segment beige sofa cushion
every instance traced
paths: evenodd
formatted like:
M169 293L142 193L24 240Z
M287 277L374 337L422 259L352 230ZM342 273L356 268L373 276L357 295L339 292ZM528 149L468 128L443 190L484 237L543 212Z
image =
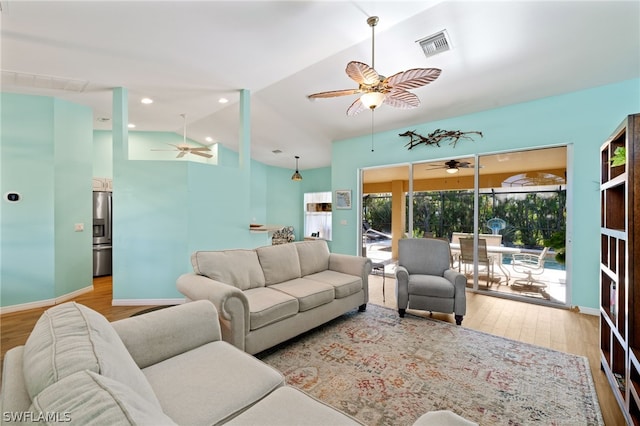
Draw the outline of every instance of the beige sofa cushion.
M191 259L192 265L196 274L202 275L214 280L234 286L242 290L246 290L251 288L262 287L265 285L265 278L257 255L254 250L240 250L212 251L198 251L192 254Z
M305 276L329 269L329 261L330 253L326 241L322 240L317 240L315 241L309 241L297 242L294 244L298 253L301 272L301 276Z
M250 311L250 330L254 330L276 322L295 315L299 312L299 305L298 300L294 297L289 295L267 287L248 290L244 292L249 303Z
M265 278L265 282L267 286L279 283L301 277L300 264L295 244L281 244L283 245L268 246L260 247L256 249L259 261Z
M332 302L335 298L335 291L333 286L317 281L310 280L303 278L298 278L270 286L269 288L277 290L292 296L298 300L299 306L299 311L303 312L324 304Z
M304 393L292 387L280 387L262 400L226 424L226 425L243 426L280 426L285 425L308 426L329 425L333 426L344 425L362 425L358 421Z
M335 298L340 299L359 292L363 289L362 279L358 276L351 275L331 270L325 270L317 273L305 276L306 279L319 281L332 286L335 288Z
M151 426L170 425L176 425L173 421L163 413L159 406L153 404L122 383L97 374L88 370L84 370L66 377L46 388L35 397L29 411L35 414L36 418L45 418L53 413L56 421L47 422L47 424L63 424L67 422L79 425L147 425Z
M36 324L25 344L23 359L25 383L29 394L32 399L46 388L58 381L79 371L90 370L125 384L153 404L160 406L151 387L111 325L103 316L87 307L70 301L46 310Z
M163 411L177 423L181 425L217 425L233 417L284 384L284 377L278 371L223 341L217 341L200 347L148 367L143 370L158 395Z

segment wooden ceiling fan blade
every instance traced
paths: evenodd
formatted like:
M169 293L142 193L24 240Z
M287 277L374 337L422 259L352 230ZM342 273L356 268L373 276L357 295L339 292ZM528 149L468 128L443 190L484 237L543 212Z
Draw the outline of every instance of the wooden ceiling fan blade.
M191 150L190 153L196 155L201 156L206 158L210 158L214 156L213 155L198 151Z
M405 90L393 90L388 93L384 100L384 103L390 106L403 109L409 109L418 107L420 104L420 100L416 95Z
M390 77L385 80L386 85L393 89L411 89L421 87L437 79L441 75L441 70L436 68L416 68L401 72L400 72Z
M368 65L361 62L356 61L352 61L347 64L346 71L347 75L352 79L359 84L369 85L370 86L379 84L380 80L380 76L373 68Z
M176 157L176 158L180 158L184 157L187 153L187 151L180 151Z
M365 108L364 104L361 102L360 97L353 102L347 110L346 112L347 116L354 116L358 114L364 110Z
M321 98L329 98L350 95L360 93L360 89L346 89L342 90L330 91L325 92L321 92L306 96L310 99Z
M191 147L188 149L192 152L197 151L211 151L209 147L203 146L199 147Z

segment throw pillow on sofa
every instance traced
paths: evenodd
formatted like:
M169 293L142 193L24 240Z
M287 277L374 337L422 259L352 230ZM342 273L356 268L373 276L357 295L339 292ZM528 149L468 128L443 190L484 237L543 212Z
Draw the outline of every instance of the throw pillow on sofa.
M81 425L148 425L152 426L171 425L175 424L162 410L139 395L124 384L87 370L72 374L58 381L45 389L34 398L30 411L33 415L34 420L48 420L41 423L65 423ZM50 418L51 413L55 414L55 419Z
M24 350L23 371L27 390L32 400L46 388L58 381L79 371L89 370L125 384L159 408L160 404L146 378L126 349L122 341L109 322L100 314L84 306L72 302L68 302L49 309L43 313L27 340Z

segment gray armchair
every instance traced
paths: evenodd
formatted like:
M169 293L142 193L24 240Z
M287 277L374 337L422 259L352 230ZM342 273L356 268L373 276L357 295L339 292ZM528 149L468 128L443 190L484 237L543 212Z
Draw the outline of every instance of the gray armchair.
M445 240L426 238L414 239L399 239L398 265L396 272L396 292L399 316L403 318L407 309L412 309L450 313L454 313L456 324L460 325L466 312L466 276L451 268L449 243Z

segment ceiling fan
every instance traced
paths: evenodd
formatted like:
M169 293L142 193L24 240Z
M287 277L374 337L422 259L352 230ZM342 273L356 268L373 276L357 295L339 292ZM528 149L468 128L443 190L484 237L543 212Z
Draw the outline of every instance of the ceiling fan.
M449 160L442 164L430 165L430 169L445 169L447 173L454 174L458 172L460 168L473 168L475 167L472 163L465 161Z
M384 77L375 70L375 27L380 19L376 16L368 17L367 22L372 29L372 66L356 61L352 61L347 64L346 74L358 84L358 88L323 92L308 95L309 99L338 97L355 94L362 94L347 110L347 116L353 116L368 108L372 110L384 103L390 106L403 109L417 108L420 104L419 98L408 90L423 86L435 80L440 76L441 70L436 68L416 68L394 74L390 77Z
M186 143L186 114L181 114L181 117L183 117L183 143L179 144L167 144L176 148L174 149L150 149L153 151L178 151L176 158L181 158L190 153L196 155L208 158L210 158L214 156L205 152L210 150L210 148L206 146L201 146L193 147Z

